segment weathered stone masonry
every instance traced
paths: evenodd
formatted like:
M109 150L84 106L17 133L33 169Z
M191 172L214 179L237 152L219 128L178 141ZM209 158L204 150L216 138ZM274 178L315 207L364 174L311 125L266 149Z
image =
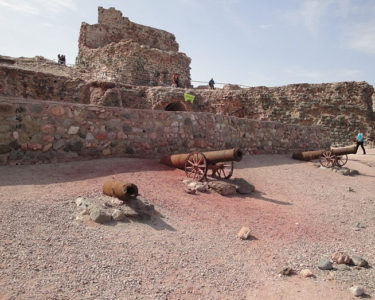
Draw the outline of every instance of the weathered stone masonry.
M148 87L126 85L107 81L88 81L38 72L29 71L7 66L0 66L0 96L27 98L101 105L106 106L117 106L127 108L164 110L173 104L179 110L214 113L267 121L274 121L290 124L313 125L322 125L330 130L332 144L339 145L353 144L353 138L359 130L363 131L367 138L375 141L375 126L372 97L374 91L373 87L365 82L350 82L315 84L295 84L279 87L256 87L245 89L232 90L220 89L212 90L190 89L179 89L168 87ZM193 104L184 101L184 96L186 92L197 96Z
M140 25L132 22L127 18L123 17L121 12L114 9L115 8L105 9L99 6L98 11L98 24L92 25L83 22L80 29L79 46L79 51L76 63L91 73L92 78L108 80L127 84L148 86L165 85L171 85L172 73L179 73L181 77L181 84L186 87L190 86L190 65L191 59L183 53L178 52L179 46L175 39L174 35L165 31L146 26Z
M8 100L0 99L0 164L50 162L99 157L118 156L157 157L169 153L178 153L195 150L202 151L239 147L247 153L279 153L305 149L325 148L330 144L328 131L318 126L309 127L296 125L290 125L273 122L263 122L252 120L207 113L175 112L118 108L79 104L71 104L47 101L18 100L14 99Z

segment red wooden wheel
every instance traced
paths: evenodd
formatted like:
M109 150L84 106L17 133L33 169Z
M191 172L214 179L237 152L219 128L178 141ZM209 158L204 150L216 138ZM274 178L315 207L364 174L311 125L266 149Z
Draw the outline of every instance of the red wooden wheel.
M232 160L231 162L223 162L217 163L217 166L220 168L213 169L212 173L212 177L216 177L222 179L228 179L232 176L233 172L233 168L234 164Z
M320 157L320 164L324 167L328 168L332 168L334 166L335 162L335 155L330 151L324 151Z
M206 177L207 171L207 160L204 154L200 152L194 152L189 154L185 161L185 170L186 176L195 180L200 181L204 178Z
M342 167L343 166L347 163L348 159L348 156L345 154L343 155L338 156L336 161L338 166Z

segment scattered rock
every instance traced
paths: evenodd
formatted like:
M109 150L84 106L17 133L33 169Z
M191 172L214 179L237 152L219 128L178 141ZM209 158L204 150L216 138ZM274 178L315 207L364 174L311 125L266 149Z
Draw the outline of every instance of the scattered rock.
M236 191L241 194L249 194L253 192L254 192L255 188L256 187L242 178L234 178L232 182L236 187Z
M349 176L350 174L350 169L349 169L345 167L335 167L331 169L333 170L331 171L339 173L345 176Z
M81 210L89 211L89 208L91 204L88 200L81 197L78 197L75 201L75 202L77 206L78 211L83 211Z
M208 183L208 186L215 191L220 194L225 196L229 195L233 195L236 194L236 185L221 181L213 181Z
M358 175L361 173L357 170L350 170L350 174L348 175L353 176Z
M335 265L335 268L339 271L351 271L351 268L348 266L344 264L339 264Z
M182 180L183 184L187 185L192 182L196 182L192 179L188 178L185 178Z
M351 263L351 258L346 253L340 252L335 252L331 257L332 261L338 264L345 264L347 265Z
M304 269L300 271L299 274L300 276L304 278L315 277L315 276L311 270L309 269Z
M199 182L196 184L196 188L195 188L197 191L205 193L209 191L209 188L207 182Z
M323 259L319 262L318 267L321 270L331 270L333 269L331 261L328 259Z
M191 194L196 194L196 190L191 188L187 187L185 190L186 193Z
M121 221L125 219L126 219L126 215L125 214L122 210L118 209L114 209L112 212L112 216L113 220L117 221Z
M352 262L355 266L363 267L367 267L368 266L368 262L364 259L358 256L353 255L351 258Z
M297 274L295 273L297 272L293 269L289 267L287 267L283 269L278 273L285 276L289 276Z
M355 190L353 188L349 187L348 190L350 192L355 192Z
M110 222L111 220L111 215L109 214L105 211L97 207L93 207L90 211L90 216L91 220L97 223L103 223Z
M351 291L354 296L359 297L365 294L364 288L360 286L354 286L349 289Z
M139 213L134 209L131 207L127 205L124 205L124 207L122 209L123 212L126 217L132 218L136 218L140 217Z
M240 231L239 231L237 235L240 239L245 240L249 239L251 237L250 232L250 228L248 227L242 227Z

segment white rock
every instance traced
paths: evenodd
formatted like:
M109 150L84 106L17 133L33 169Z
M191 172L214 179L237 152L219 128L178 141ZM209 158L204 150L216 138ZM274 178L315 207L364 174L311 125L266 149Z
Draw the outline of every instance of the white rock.
M71 135L77 134L80 128L76 126L70 126L69 131L68 129L68 134Z
M250 235L250 229L251 228L243 226L245 227L242 227L240 231L239 231L237 235L240 239L245 240L250 239L248 238L252 235Z
M300 271L299 274L302 277L306 278L310 277L314 277L314 276L313 272L309 269L304 269Z
M112 213L112 216L113 220L117 221L121 221L125 219L126 217L124 212L118 209L114 209Z
M350 288L350 290L354 296L358 297L363 295L365 292L363 287L359 286L354 286Z

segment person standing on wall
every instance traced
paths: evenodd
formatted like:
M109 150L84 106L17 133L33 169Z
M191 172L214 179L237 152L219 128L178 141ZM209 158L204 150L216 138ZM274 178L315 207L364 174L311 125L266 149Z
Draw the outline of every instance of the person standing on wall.
M181 86L179 84L179 74L173 73L172 78L172 85L176 87L177 87Z
M356 138L356 143L357 141L356 148L356 154L359 147L360 145L363 151L363 154L367 154L366 153L363 143L364 145L364 138L363 133L359 132Z
M214 86L215 83L212 77L211 80L209 82L209 86L211 89L215 89Z

